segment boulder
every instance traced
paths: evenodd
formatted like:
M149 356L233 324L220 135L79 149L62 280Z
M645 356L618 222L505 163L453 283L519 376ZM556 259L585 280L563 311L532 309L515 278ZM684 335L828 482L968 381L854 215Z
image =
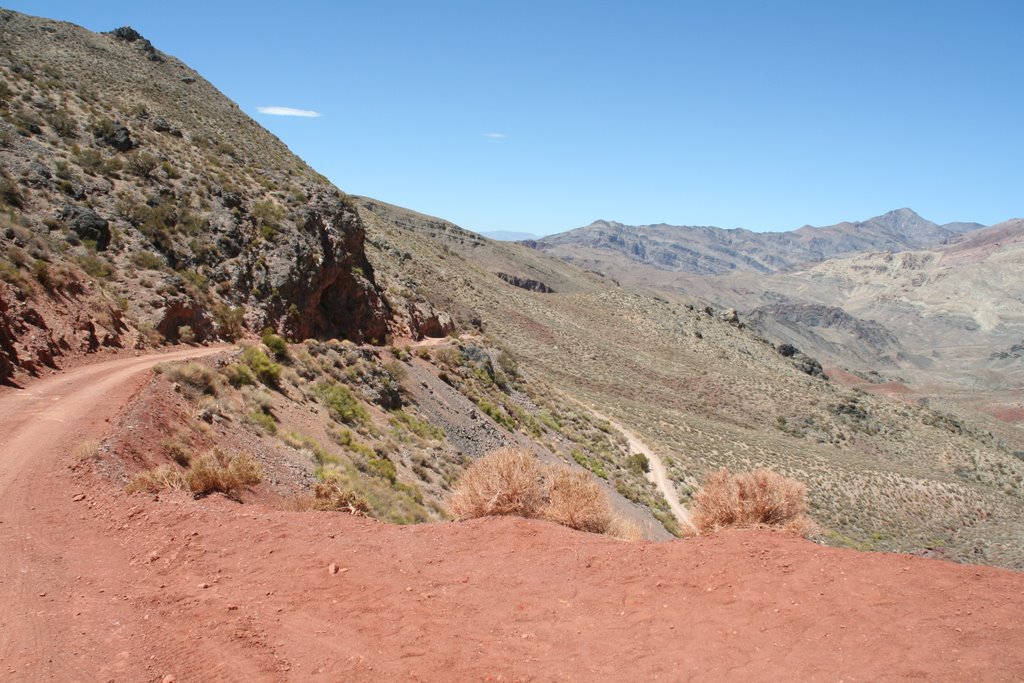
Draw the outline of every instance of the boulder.
M58 217L81 239L95 241L97 250L103 251L109 246L111 235L108 221L99 216L92 209L65 204Z

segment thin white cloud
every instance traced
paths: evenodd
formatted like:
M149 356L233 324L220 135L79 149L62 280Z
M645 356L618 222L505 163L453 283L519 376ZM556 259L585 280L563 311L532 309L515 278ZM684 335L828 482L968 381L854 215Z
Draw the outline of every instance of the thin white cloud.
M498 140L507 138L506 134L498 132L488 132L483 134L485 138L486 137L491 139Z
M261 106L256 108L260 113L278 116L306 117L311 118L322 117L321 113L317 111L278 106Z

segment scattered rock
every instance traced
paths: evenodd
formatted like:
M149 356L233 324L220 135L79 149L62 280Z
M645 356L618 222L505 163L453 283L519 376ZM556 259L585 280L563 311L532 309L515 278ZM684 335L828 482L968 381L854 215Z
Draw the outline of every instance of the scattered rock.
M331 575L335 575L339 572L339 568L337 564L335 563L330 563L328 570Z
M131 138L129 129L121 123L114 122L113 126L108 127L106 126L98 128L94 131L94 135L97 139L118 151L125 152L130 150L135 146L134 142Z
M86 497L84 493L81 493L74 495L72 499L73 502L79 502L85 499Z

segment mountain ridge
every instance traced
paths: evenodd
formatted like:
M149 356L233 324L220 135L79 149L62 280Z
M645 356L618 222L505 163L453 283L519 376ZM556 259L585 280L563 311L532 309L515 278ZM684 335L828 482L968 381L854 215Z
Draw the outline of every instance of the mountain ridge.
M962 234L985 227L980 224L959 222L940 225L923 218L911 209L900 208L866 220L818 227L808 226L784 232L757 232L742 228L725 229L712 226L678 226L666 224L635 226L602 219L583 227L531 241L531 245L572 262L599 264L602 254L618 254L630 260L664 270L707 275L716 275L734 271L750 271L766 273L784 272L812 263L864 251L920 249L942 243Z

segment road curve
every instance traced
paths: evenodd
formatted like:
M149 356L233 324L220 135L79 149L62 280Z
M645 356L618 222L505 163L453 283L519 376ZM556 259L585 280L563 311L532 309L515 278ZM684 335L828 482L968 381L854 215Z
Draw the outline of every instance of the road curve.
M112 564L122 559L108 538L83 524L82 509L73 498L75 478L63 465L65 457L84 441L102 439L121 408L147 381L146 371L158 363L212 355L230 346L181 349L99 362L31 382L25 389L0 392L0 607L0 676L6 674L20 680L94 678L98 671L111 671L112 662L93 659L84 645L74 658L62 649L76 647L75 626L84 626L79 598L81 578L100 568L116 573L124 569ZM117 629L99 624L115 640Z
M624 427L621 423L599 412L593 411L594 416L606 421L625 436L631 450L646 456L650 467L647 473L647 477L661 492L666 499L672 512L681 528L688 528L696 533L696 527L692 521L689 511L681 504L674 486L667 474L667 470L661 457L650 448L633 432Z

